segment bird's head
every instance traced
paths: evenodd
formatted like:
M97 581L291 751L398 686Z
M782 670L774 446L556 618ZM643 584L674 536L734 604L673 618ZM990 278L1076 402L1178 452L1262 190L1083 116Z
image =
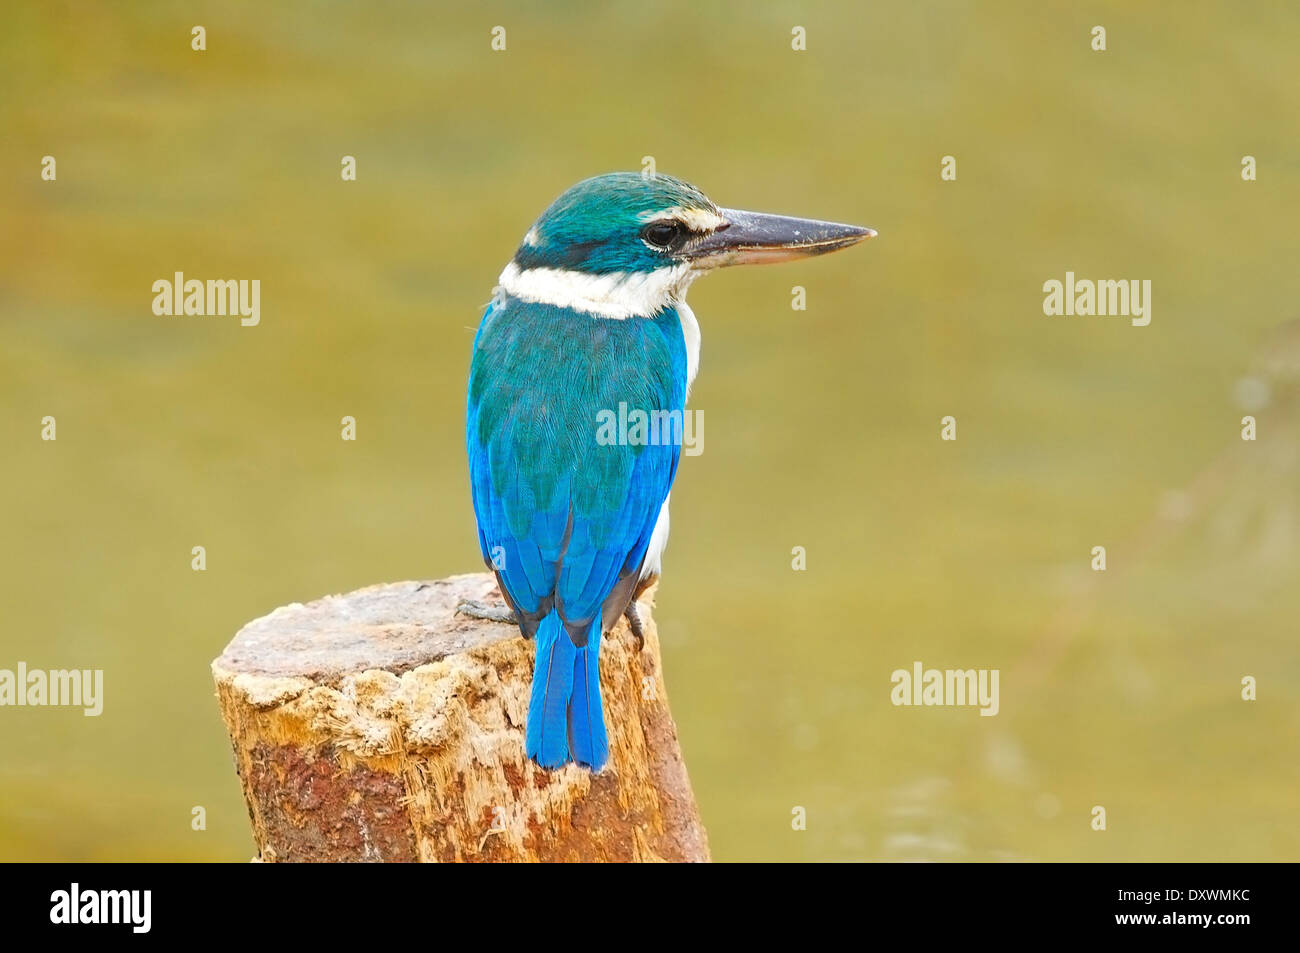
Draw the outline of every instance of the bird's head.
M565 192L533 224L500 279L502 289L522 299L573 308L605 317L621 318L652 315L681 299L690 283L701 274L725 265L774 262L821 254L853 245L875 235L871 228L721 208L693 186L669 176L617 172L582 181Z

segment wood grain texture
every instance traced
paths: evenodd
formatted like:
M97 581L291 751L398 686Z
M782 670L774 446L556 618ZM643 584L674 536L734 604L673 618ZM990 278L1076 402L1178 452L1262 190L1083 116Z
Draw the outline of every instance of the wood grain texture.
M644 648L640 651L623 621L601 647L601 679L610 743L610 762L598 775L573 765L548 773L525 758L522 745L535 647L513 627L456 615L456 606L465 599L500 604L495 582L489 574L469 574L436 581L386 584L279 609L245 626L212 665L219 705L230 736L260 859L271 861L708 861L709 851L667 703L656 628L643 596Z

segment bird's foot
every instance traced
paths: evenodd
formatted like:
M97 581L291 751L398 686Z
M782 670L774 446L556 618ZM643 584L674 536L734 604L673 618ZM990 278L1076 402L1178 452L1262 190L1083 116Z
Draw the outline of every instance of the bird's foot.
M637 651L639 652L644 649L644 633L636 601L632 600L626 609L624 615L628 622L636 641Z
M518 620L512 609L504 605L496 606L474 601L465 601L458 604L456 611L459 614L479 619L511 625L518 625Z

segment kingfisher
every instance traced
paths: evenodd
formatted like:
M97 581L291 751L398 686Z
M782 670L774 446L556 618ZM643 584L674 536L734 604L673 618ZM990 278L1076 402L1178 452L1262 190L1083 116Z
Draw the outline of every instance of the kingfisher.
M600 423L621 410L664 421L680 421L699 365L701 334L685 294L695 278L723 266L784 261L840 250L876 235L871 228L718 207L696 187L665 174L610 173L582 181L559 196L532 225L503 271L474 338L468 384L466 437L473 504L483 560L494 573L508 610L464 603L461 612L516 624L525 638L535 640L535 661L525 735L526 755L549 770L572 762L598 772L609 758L597 665L601 640L625 616L640 648L644 642L635 599L658 579L669 530L669 501L682 449L680 428L667 427L652 440L636 429L613 440Z

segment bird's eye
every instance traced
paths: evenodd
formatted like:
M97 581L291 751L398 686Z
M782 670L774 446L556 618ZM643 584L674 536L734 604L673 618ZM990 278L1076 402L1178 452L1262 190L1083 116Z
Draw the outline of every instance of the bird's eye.
M665 249L671 248L679 242L685 234L685 230L682 224L676 221L657 221L649 224L642 230L641 237L648 243L656 248Z

